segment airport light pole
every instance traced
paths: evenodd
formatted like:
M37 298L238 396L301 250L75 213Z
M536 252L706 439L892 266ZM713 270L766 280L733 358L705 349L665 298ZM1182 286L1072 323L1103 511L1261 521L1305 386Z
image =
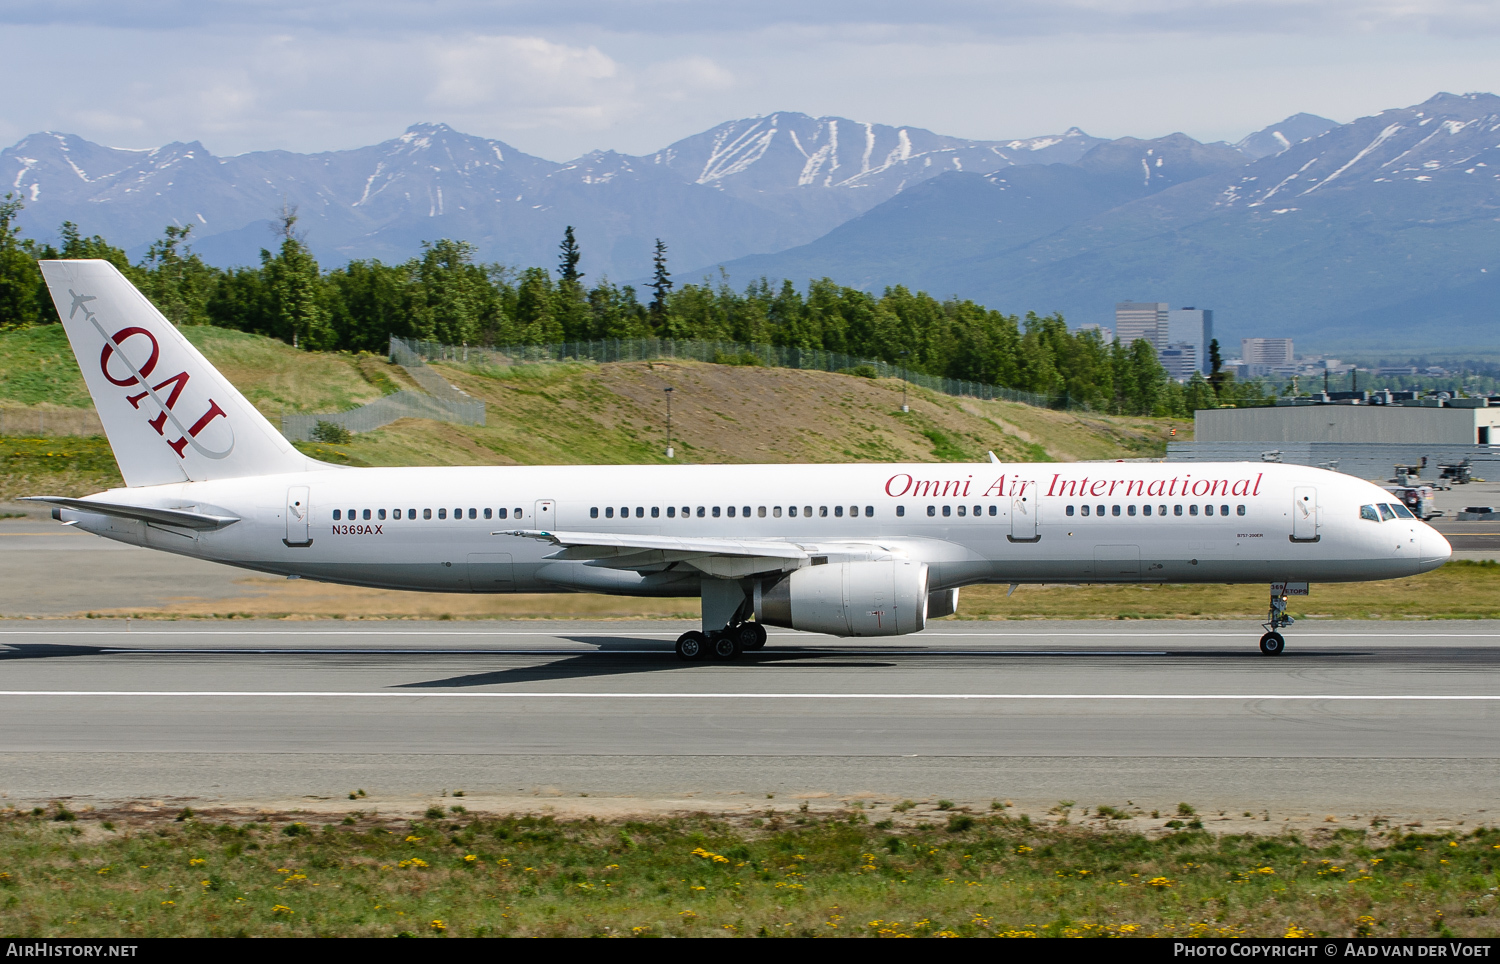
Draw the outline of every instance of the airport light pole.
M899 353L902 361L903 392L902 413L909 413L909 407L907 397L908 382L907 373L907 364L906 359L909 354L909 350L904 349Z
M666 456L670 459L674 457L674 450L672 445L671 422L671 405L672 395L674 388L669 386L664 389L666 400L667 432L667 439Z

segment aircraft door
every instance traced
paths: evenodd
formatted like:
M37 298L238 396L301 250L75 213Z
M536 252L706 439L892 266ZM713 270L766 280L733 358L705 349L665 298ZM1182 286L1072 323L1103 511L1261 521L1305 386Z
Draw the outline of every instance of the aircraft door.
M534 505L534 511L532 523L529 528L540 530L552 530L556 525L556 504L554 500L537 500Z
M313 543L310 534L310 513L309 486L295 486L288 489L286 500L284 544L290 547L308 547Z
M1039 502L1037 498L1037 487L1033 481L1021 481L1012 489L1010 512L1011 531L1008 537L1010 542L1038 542L1040 537L1038 529L1039 517Z
M1296 542L1315 542L1320 538L1318 532L1318 508L1316 488L1309 486L1299 486L1294 488L1294 500L1292 512L1293 528L1291 539Z

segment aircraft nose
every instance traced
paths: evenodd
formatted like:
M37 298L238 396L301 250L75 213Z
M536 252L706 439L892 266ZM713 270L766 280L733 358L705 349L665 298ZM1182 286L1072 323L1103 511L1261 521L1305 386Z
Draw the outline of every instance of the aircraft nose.
M1420 571L1429 571L1442 565L1451 559L1452 548L1447 539L1429 525L1424 524L1419 538L1420 560Z

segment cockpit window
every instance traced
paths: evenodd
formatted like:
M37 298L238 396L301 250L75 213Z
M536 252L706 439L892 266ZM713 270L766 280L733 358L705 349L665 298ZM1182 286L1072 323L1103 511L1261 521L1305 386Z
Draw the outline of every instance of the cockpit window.
M1396 518L1396 514L1390 504L1380 504L1379 508L1382 516L1382 520L1390 520Z
M1415 519L1416 517L1407 507L1401 504L1392 504L1390 507L1395 513L1398 518Z
M1380 516L1374 505L1364 505L1360 507L1360 518L1366 520L1380 522Z

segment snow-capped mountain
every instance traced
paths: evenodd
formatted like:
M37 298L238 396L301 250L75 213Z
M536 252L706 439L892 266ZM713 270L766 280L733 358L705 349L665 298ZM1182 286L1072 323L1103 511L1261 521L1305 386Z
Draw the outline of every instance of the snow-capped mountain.
M1116 141L1097 146L1061 176L1040 176L1053 168L1009 168L988 176L946 174L906 191L807 246L727 264L732 278L829 276L871 288L898 283L944 295L955 293L1010 310L1061 311L1071 322L1108 322L1114 301L1146 299L1214 307L1222 336L1293 335L1301 344L1345 347L1495 345L1500 300L1500 96L1440 94L1421 104L1340 124L1254 161L1223 148L1169 137L1155 142Z
M1281 153L1294 145L1339 126L1337 122L1310 113L1298 113L1276 124L1271 125L1246 137L1234 145L1237 150L1254 159Z
M803 244L912 185L947 170L992 171L1018 163L1072 162L1100 141L1074 129L1052 136L990 143L943 136L928 131L782 113L724 124L641 158L599 151L562 164L530 156L500 141L466 135L441 124L416 124L399 137L366 148L304 155L279 150L218 158L196 142L143 151L110 149L68 134L36 133L0 153L0 181L25 198L24 224L34 236L49 237L65 219L139 253L168 224L192 224L198 252L220 264L252 263L273 238L269 226L284 204L296 205L308 241L325 260L410 257L420 241L452 236L473 242L482 257L520 263L549 263L564 225L576 226L591 274L630 277L647 271L654 238L666 239L676 264L695 265Z

